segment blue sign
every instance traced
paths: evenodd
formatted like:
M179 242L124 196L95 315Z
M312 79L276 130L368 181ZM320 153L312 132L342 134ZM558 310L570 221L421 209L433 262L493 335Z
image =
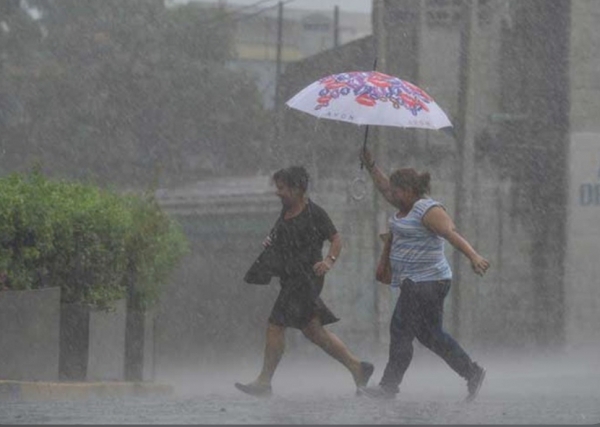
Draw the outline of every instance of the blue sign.
M579 194L579 201L581 206L600 206L600 183L595 184L589 183L585 183L580 185Z
M600 183L584 183L580 185L579 192L579 204L582 206L600 206ZM597 178L600 182L600 167L597 173Z

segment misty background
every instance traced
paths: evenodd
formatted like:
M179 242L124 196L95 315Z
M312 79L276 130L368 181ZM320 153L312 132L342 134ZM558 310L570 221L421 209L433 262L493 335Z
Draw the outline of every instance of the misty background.
M378 195L357 160L365 130L349 124L323 121L286 108L284 102L315 79L337 72L372 69L376 57L378 70L413 82L426 90L449 115L457 137L442 132L379 127L370 129L369 146L385 171L408 165L432 172L432 196L446 204L460 231L493 265L485 279L471 273L467 262L446 245L455 278L446 307L446 328L482 363L514 354L593 360L600 343L600 289L597 285L600 207L600 167L597 89L600 4L591 0L463 0L373 0L371 12L344 11L343 1L332 11L294 9L294 1L231 5L226 2L167 2L160 0L6 0L0 13L0 173L29 171L36 166L50 177L88 182L122 191L154 191L164 210L181 222L192 249L165 288L159 306L154 309L154 379L162 381L190 381L188 373L220 366L258 372L264 344L264 328L279 285L258 288L241 281L281 208L269 178L277 168L303 163L311 175L310 197L327 209L344 239L342 257L328 276L322 298L342 320L331 327L359 357L378 359L377 378L385 360L389 318L398 293L374 281L374 270L381 246L376 234L383 232L390 209ZM328 365L320 351L295 331L289 331L287 348L291 359L311 356Z

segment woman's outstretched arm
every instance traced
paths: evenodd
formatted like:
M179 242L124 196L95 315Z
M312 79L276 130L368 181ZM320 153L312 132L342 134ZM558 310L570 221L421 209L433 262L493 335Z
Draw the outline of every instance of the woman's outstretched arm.
M390 186L389 179L378 167L375 163L369 150L365 148L364 150L361 150L360 158L371 177L375 185L378 190L389 203L396 206L392 197Z
M472 269L478 275L483 276L489 268L490 264L488 260L479 255L467 240L462 236L457 231L454 223L445 210L439 206L434 206L424 215L422 220L424 225L432 231L445 239L450 243L470 260Z

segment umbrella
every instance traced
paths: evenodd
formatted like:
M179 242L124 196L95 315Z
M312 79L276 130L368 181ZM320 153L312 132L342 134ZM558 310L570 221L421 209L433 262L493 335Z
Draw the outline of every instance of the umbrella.
M288 107L322 118L353 123L360 125L367 125L365 132L364 147L366 146L369 125L380 125L413 128L438 129L452 127L451 122L432 97L419 87L405 80L376 71L352 71L327 76L316 81L303 89L285 103Z
M423 90L410 82L376 71L355 71L330 75L314 82L299 92L286 103L289 107L323 118L354 123L360 125L381 125L418 128L437 129L453 126L443 111L432 98Z

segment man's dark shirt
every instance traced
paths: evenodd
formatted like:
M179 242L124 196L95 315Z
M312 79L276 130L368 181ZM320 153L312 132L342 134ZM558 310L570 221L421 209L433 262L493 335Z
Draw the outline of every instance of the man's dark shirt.
M288 274L294 275L299 264L304 268L312 268L315 264L323 259L322 255L323 243L337 233L335 226L324 209L309 199L307 205L299 215L287 220L283 219L283 212L276 224L271 235L276 250L281 254Z

